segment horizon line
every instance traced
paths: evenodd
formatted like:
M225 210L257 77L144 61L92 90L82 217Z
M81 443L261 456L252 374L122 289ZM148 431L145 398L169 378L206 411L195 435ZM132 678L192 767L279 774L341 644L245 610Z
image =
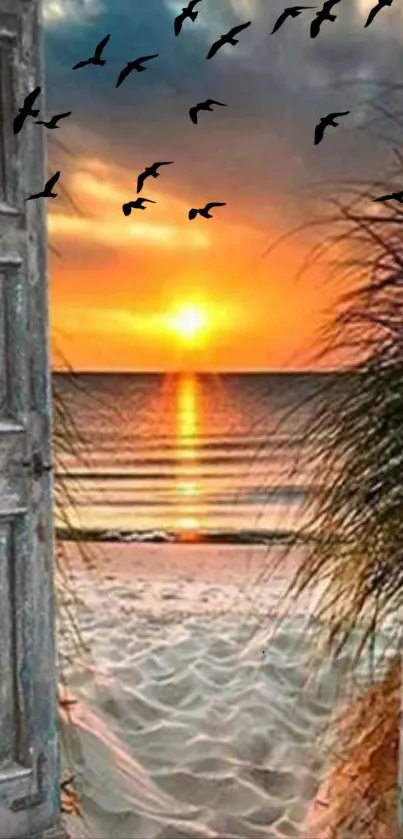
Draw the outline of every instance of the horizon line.
M170 370L152 369L148 370L118 369L91 370L83 369L78 370L72 369L51 369L51 375L85 375L89 376L104 375L156 375L160 376L179 375L197 376L208 375L226 375L224 376L237 375L326 375L345 372L342 368L317 369L279 369L271 368L273 369L206 370Z

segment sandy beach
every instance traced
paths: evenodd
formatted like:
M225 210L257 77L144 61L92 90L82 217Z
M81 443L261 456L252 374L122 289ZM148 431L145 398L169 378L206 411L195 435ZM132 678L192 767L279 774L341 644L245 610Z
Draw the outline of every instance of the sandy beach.
M97 569L89 572L78 560L75 545L67 547L74 572L79 623L88 652L79 656L65 636L60 650L72 657L66 667L70 693L79 700L62 726L69 756L64 774L77 774L88 836L123 839L194 839L202 837L257 839L300 836L306 812L318 786L322 760L316 740L335 705L343 661L336 668L324 660L318 661L315 682L308 681L315 633L304 633L308 603L303 604L274 632L281 597L297 558L289 557L270 581L266 572L275 555L259 548L199 546L115 545L96 545ZM69 827L73 836L84 829L74 818Z

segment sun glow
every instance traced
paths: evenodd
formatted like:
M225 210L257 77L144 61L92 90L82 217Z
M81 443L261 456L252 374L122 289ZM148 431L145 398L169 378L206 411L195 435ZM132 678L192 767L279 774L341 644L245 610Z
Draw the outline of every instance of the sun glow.
M209 319L206 311L198 305L192 304L186 304L177 309L178 310L168 317L167 322L168 327L172 330L178 339L183 342L189 344L193 344L200 343L207 334L209 326Z

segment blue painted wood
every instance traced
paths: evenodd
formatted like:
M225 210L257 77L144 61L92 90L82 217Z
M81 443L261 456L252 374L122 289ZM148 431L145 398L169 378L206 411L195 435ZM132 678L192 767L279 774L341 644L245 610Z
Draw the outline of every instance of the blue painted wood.
M51 472L25 469L23 464L37 456L45 463L51 462L51 428L45 202L25 202L26 194L39 191L46 179L43 132L29 120L17 136L12 133L12 120L26 95L39 83L43 88L43 66L39 0L0 0L0 839L36 839L48 833L49 839L60 839L59 819L60 807L54 627L52 489ZM45 111L43 92L39 106Z

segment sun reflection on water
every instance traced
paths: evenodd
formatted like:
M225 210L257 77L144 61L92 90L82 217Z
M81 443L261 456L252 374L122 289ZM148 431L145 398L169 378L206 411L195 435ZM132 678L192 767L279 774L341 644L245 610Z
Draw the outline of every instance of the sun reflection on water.
M197 470L197 439L200 433L201 414L200 405L200 387L196 376L192 374L187 374L180 377L177 382L176 399L176 454L178 466L178 473L176 483L177 490L178 518L177 524L186 539L192 538L199 528L200 524L197 514L197 503L200 492L200 486L194 479L194 474ZM192 470L192 480L188 479L185 474L190 466Z

